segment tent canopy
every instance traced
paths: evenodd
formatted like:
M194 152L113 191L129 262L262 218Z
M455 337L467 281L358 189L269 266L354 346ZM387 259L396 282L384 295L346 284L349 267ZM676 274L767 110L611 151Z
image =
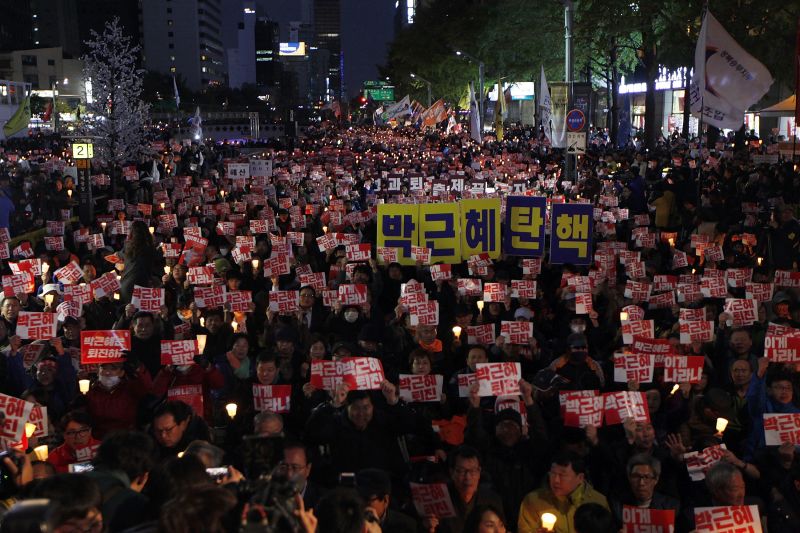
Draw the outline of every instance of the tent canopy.
M796 95L791 95L791 96L780 102L774 105L758 111L761 117L783 117L794 116L796 99Z

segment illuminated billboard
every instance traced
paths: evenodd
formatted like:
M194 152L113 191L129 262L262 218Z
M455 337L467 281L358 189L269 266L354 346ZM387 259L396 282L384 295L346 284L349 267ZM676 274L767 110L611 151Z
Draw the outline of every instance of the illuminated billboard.
M279 55L282 56L306 56L306 49L305 42L280 42Z

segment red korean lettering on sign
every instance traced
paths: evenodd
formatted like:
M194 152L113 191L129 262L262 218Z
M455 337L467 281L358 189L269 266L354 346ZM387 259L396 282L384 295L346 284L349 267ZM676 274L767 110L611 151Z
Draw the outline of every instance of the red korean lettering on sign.
M194 289L194 300L198 308L216 308L223 307L225 300L225 287L215 285L204 287L201 286Z
M468 344L493 344L496 338L494 324L484 324L477 326L467 326Z
M56 314L49 312L30 312L20 311L18 317L16 329L16 333L22 340L50 340L56 337L57 331L57 327Z
M622 514L623 520L623 533L672 533L674 530L675 516L675 511L671 509L665 510L646 508L624 505Z
M479 386L479 396L495 396L519 394L519 382L521 378L521 368L519 363L507 362L501 363L477 363L476 376Z
M165 300L165 290L162 288L148 288L135 285L132 293L131 304L139 310L149 312L156 313L160 312L161 308L164 304Z
M288 315L298 311L299 309L299 291L271 291L269 294L269 305L271 311L276 312L282 315Z
M501 321L501 335L505 336L508 343L518 345L524 345L529 343L533 334L533 323L526 321Z
M752 299L728 298L725 304L724 311L732 316L734 327L739 327L753 325L758 319L758 302Z
M254 407L258 412L268 411L276 413L289 413L291 408L291 385L273 385L253 384L253 391Z
M457 281L457 288L459 293L466 296L482 296L482 283L480 279L464 278L459 278Z
M634 337L638 336L646 338L654 338L654 322L651 320L631 320L622 323L623 343L627 345L633 343Z
M189 268L187 275L187 279L191 285L209 285L213 284L214 274L214 267L204 266L194 266Z
M637 282L629 279L624 290L624 297L632 300L635 302L647 301L650 296L652 289L652 285L644 282Z
M161 365L175 365L179 366L193 364L195 356L199 354L199 348L196 340L193 339L189 340L163 340L160 342L161 354Z
M93 331L81 331L81 364L119 363L124 361L123 350L130 350L131 346L131 334L129 330L97 330Z
M687 452L683 455L683 459L690 477L694 481L700 481L704 479L707 471L716 463L720 461L725 456L726 446L724 444L708 447L700 451Z
M645 396L643 392L625 391L618 391L604 394L604 417L606 425L611 425L620 424L627 418L632 418L637 421L646 422L650 422L649 412Z
M22 272L10 276L4 275L2 278L3 290L5 297L13 297L22 294L32 294L35 290L35 281L33 275L29 272Z
M346 257L348 261L357 262L366 262L370 260L371 256L371 245L368 243L361 243L363 244L347 245L346 248Z
M680 344L689 344L693 342L712 342L714 338L714 322L702 320L695 321L679 320ZM699 311L705 311L701 309Z
M695 528L696 533L763 533L757 504L748 506L733 506L699 507L694 508Z
M455 510L446 483L427 484L411 483L410 485L415 508L419 516L434 516L438 518L447 518L456 516Z
M338 293L338 297L342 304L343 305L362 305L367 303L367 286L363 284L344 284L339 286Z
M4 413L4 418L0 433L0 438L14 442L20 441L24 435L25 423L29 420L34 404L15 397L0 394L0 412Z
M253 303L252 292L243 290L231 290L226 292L226 304L230 305L230 310L233 312L240 312L247 313L251 311L251 307Z
M204 415L204 407L203 390L202 385L184 385L171 387L167 390L167 398L171 401L181 401L192 407L192 409L198 416L203 417Z
M447 280L452 278L452 264L437 264L431 266L430 269L431 277L433 281Z
M582 428L588 425L592 425L597 427L602 426L603 418L603 396L599 395L597 390L582 390L578 391L562 391L559 395L561 415L565 426L570 427L578 427Z
M755 300L760 303L772 300L774 289L774 283L757 283L747 282L745 285L745 294L746 298Z
M537 297L537 284L536 280L512 280L511 283L512 293L512 297L534 299Z
M423 375L399 374L399 393L401 398L407 402L435 402L440 401L441 397L443 381L443 376L436 374Z
M422 325L435 326L439 324L439 303L436 301L425 301L410 305L410 316L411 314L410 322L412 326ZM420 295L425 293L416 293Z
M647 383L652 382L655 365L655 357L650 354L614 354L614 382L626 383L630 381L635 381L641 383Z
M664 380L671 383L699 383L702 378L704 360L704 356L686 356L674 354L668 354L663 357L665 371Z
M781 445L785 442L796 444L800 443L800 414L796 413L764 413L763 419L765 438L765 444L768 446L777 446Z

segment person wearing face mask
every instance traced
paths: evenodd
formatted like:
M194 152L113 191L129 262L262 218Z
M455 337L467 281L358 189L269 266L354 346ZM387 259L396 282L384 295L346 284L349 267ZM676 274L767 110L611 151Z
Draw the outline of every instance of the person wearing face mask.
M165 365L158 373L153 381L153 394L159 397L165 397L170 389L188 385L198 385L202 387L203 405L203 413L198 413L207 420L213 420L213 401L212 392L221 389L225 386L225 378L221 371L204 356L198 354L192 363L184 365Z
M572 333L567 338L568 351L562 356L554 360L548 368L570 381L561 388L568 390L601 389L605 383L605 377L599 364L589 356L588 342L586 336L580 333Z
M101 441L109 433L116 430L131 429L135 427L138 404L141 399L151 392L152 382L149 373L145 367L130 358L127 363L100 363L98 371L98 379L93 383L85 396L87 411L94 422L93 436Z
M360 331L367 322L359 306L355 305L350 305L344 306L335 303L332 313L327 318L324 330L330 332L331 337L330 339L331 343L342 342L356 342Z

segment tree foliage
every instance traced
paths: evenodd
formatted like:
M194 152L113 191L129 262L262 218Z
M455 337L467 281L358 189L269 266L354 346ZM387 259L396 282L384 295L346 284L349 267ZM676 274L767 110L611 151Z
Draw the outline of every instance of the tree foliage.
M88 115L84 123L85 133L95 137L94 144L101 158L118 166L137 158L146 148L144 130L149 114L149 105L142 100L144 71L136 66L139 47L131 45L130 37L125 36L117 18L107 23L102 35L92 31L92 38L86 42L89 51L82 59L84 63L84 79L90 83L93 99L87 106Z

